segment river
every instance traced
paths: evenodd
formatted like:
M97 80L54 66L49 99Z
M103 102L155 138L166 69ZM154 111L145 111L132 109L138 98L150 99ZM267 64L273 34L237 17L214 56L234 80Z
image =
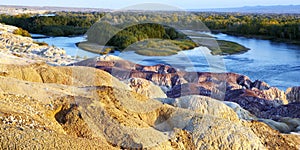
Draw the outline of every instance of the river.
M180 52L176 55L170 56L153 56L151 57L138 55L131 51L126 51L121 53L117 52L113 55L117 55L126 59L140 64L149 65L153 65L159 63L167 63L177 68L189 71L224 72L234 72L248 76L253 80L261 80L267 82L269 85L277 87L283 90L289 87L296 86L300 86L300 46L282 43L278 43L267 40L240 37L223 34L214 34L213 36L221 40L226 40L236 42L250 48L248 52L240 54L221 56L212 56L207 48L203 47L199 47L192 50L184 51ZM35 40L48 43L50 45L54 45L65 49L68 55L84 57L89 57L100 56L97 54L87 52L76 47L75 43L80 42L85 40L84 36L79 36L77 37L48 37L35 39ZM32 35L34 37L40 35Z

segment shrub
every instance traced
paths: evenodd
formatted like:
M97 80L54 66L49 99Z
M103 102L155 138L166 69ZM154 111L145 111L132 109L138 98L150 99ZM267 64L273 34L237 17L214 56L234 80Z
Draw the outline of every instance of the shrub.
M27 37L31 37L30 33L28 31L21 28L19 28L15 30L14 29L13 34L18 35L24 36Z

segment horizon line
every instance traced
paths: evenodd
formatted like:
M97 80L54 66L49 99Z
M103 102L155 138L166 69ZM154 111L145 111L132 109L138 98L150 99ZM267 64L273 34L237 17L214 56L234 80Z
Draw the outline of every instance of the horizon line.
M89 7L71 6L57 6L47 5L43 6L33 5L15 5L11 4L11 5L0 4L0 7L28 7L45 8L74 8L91 9L96 9L117 10L124 9L122 8L109 8L101 7L103 8L97 7ZM216 9L232 9L250 7L266 7L283 6L300 6L300 4L290 4L286 5L248 5L237 7L216 7L198 8L186 8L182 10L199 10ZM156 3L154 4L158 4L160 3ZM123 7L126 8L128 7Z

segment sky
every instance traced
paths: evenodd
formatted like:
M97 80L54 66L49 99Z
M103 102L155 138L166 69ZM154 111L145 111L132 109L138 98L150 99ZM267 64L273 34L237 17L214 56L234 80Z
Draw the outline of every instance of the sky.
M160 3L170 5L182 9L195 9L218 8L230 8L234 7L253 6L261 5L265 6L270 5L300 5L300 0L204 0L148 0L139 0L141 1L133 0L0 0L0 5L11 5L34 6L52 6L75 7L99 8L120 9L125 7L129 7L136 4L149 3Z

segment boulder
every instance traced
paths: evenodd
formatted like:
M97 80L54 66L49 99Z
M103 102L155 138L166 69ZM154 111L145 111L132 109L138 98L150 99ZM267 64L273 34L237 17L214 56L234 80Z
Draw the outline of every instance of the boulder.
M252 82L249 77L242 75L238 77L236 81L237 84L242 86L243 88L247 89L251 89Z
M234 102L225 101L221 101L225 104L232 109L233 109L233 110L237 115L240 118L238 119L251 120L255 120L258 118L252 114L248 111L243 108L238 104Z
M266 149L264 145L260 142L261 140L252 132L250 128L244 126L240 123L234 123L227 120L218 118L202 116L194 116L185 129L190 132L193 138L192 139L196 146L196 149L253 149Z
M213 116L217 118L227 119L236 123L239 119L237 115L231 108L224 104L222 102L212 98L206 96L194 95L190 95L188 96L183 96L179 98L171 99L172 98L165 99L161 99L159 100L163 102L172 105L172 106L187 109L200 114L203 115L209 115Z
M256 88L260 90L266 90L270 89L270 86L266 83L262 81L256 80L251 84L252 89L253 88Z
M297 129L296 127L294 131L299 133L300 135L300 126L297 127Z
M282 122L286 124L287 124L292 131L296 131L297 133L297 127L300 126L300 118L295 118L283 117L281 118L277 121Z
M300 86L298 87L292 87L287 89L286 92L287 100L291 103L296 102L300 102Z
M284 133L288 133L292 131L292 130L286 123L280 122L275 121L270 119L259 119L257 120L265 123L271 127L272 128L279 131L279 132Z

